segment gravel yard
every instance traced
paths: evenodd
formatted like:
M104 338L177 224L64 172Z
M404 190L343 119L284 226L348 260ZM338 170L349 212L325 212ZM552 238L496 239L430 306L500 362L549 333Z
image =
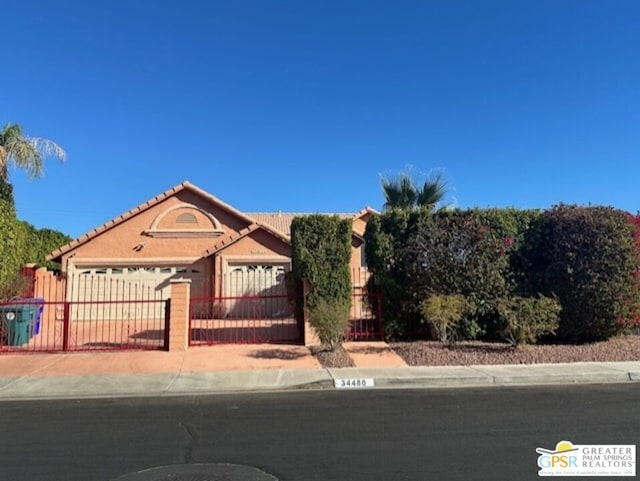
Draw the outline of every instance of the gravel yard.
M578 345L529 345L513 348L505 343L472 341L459 342L454 348L449 348L436 341L392 342L388 344L409 366L431 366L501 364L528 364L582 362L640 361L640 335L630 335L598 343ZM321 365L326 368L352 367L354 364L348 353L340 347L333 352L326 351L316 346L310 350Z
M340 346L336 350L332 352L316 347L311 347L311 352L316 358L321 365L325 368L353 367L354 363L348 353Z
M640 335L630 335L623 337L615 338L605 342L580 345L529 345L518 348L513 348L506 344L471 341L458 343L454 348L448 348L436 341L422 341L389 343L393 350L410 366L474 365L483 364L531 364L548 363L606 361L640 361Z

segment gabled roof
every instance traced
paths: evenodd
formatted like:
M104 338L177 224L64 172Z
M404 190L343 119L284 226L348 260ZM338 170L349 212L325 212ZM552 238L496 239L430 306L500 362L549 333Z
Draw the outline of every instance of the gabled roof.
M269 228L268 227L258 223L254 223L236 233L232 233L220 239L210 248L205 251L202 255L203 258L207 257L223 249L247 236L253 232L259 230L263 230L279 238L283 242L290 245L290 239L281 233Z
M290 237L291 233L291 223L295 217L314 215L314 213L270 212L252 212L245 215L247 215L264 225L268 225ZM321 215L336 215L343 219L357 219L367 214L372 213L377 214L378 212L369 207L367 207L356 213L327 213Z
M192 184L188 181L184 181L149 200L105 223L56 250L47 256L47 260L57 260L62 256L108 230L121 224L132 217L185 190L193 192L249 224L247 228L243 229L244 234L237 238L241 234L232 234L217 242L209 251L215 249L221 241L234 242L258 228L262 229L279 238L285 242L290 244L290 227L294 217L312 215L311 213L253 213L247 214L243 213L209 193ZM368 207L355 214L325 214L329 215L337 215L346 219L357 219L368 213L378 213L373 209ZM234 236L235 240L227 239ZM360 232L353 234L360 236Z
M255 220L214 196L187 181L184 181L147 201L75 239L69 243L56 250L47 256L47 260L55 260L72 250L84 244L93 238L124 222L130 218L150 208L182 191L189 190L199 195L225 210L250 224L255 223Z
M266 212L254 212L246 214L258 222L272 227L289 237L291 236L291 225L295 217L301 217L315 215L311 213L300 213ZM339 214L322 214L325 215L337 215L344 219L349 219L353 218L353 214L337 213Z
M367 206L352 216L355 219L362 217L367 214L379 214L379 212L369 206Z

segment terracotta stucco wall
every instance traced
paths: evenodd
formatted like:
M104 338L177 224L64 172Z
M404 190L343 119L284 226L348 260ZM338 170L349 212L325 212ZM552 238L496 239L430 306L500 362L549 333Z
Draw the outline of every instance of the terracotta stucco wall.
M367 222L370 215L369 214L365 214L365 215L359 218L353 220L353 230L358 233L358 234L363 235L365 231Z
M258 258L261 256L272 256L276 255L290 257L291 255L291 247L283 241L274 237L266 232L261 230L257 230L248 235L237 242L231 245L222 251L223 255L246 256L250 256Z
M249 224L190 192L181 192L134 216L122 223L98 235L79 247L64 255L62 259L62 268L66 270L68 260L72 257L71 262L76 265L96 264L95 260L102 259L109 263L122 261L128 264L137 262L151 264L171 263L178 259L197 258L206 250L215 244L217 237L178 237L174 238L154 237L143 233L150 228L158 217L167 212L159 224L164 229L171 229L171 222L181 213L188 212L183 209L167 211L183 203L189 203L211 213L219 222L223 231L221 236L225 236L245 228ZM195 210L187 210L198 216L198 220L204 222L205 216ZM178 229L187 229L191 226L179 225L172 223ZM202 229L198 224L194 229Z
M363 248L363 244L356 247L352 245L351 251L351 255L350 268L353 269L362 267L362 259L364 255Z
M157 226L158 229L169 230L178 227L185 229L210 229L212 230L216 228L213 221L203 212L192 207L180 207L173 210L169 211L159 219ZM184 224L177 223L178 217L184 214L192 215L196 223L190 224Z
M256 264L276 262L286 262L290 261L291 249L289 245L283 241L261 230L253 232L240 240L219 252L215 256L214 266L215 276L215 295L220 296L224 295L223 279L226 267L230 263L237 263Z

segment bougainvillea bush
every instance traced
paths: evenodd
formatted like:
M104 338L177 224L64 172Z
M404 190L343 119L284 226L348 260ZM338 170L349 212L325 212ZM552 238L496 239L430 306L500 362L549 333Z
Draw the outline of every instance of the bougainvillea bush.
M514 298L537 298L541 295L559 300L561 311L558 328L536 329L537 335L555 332L558 340L575 343L604 340L621 333L629 332L640 317L640 278L637 273L640 263L640 220L626 213L609 207L585 207L560 205L546 211L506 209L479 209L448 211L431 214L423 212L389 212L370 220L365 235L365 251L368 264L383 295L385 331L389 338L432 338L434 330L421 306L433 295L463 295L471 307L458 324L458 338L504 339L506 310L498 308Z
M627 213L610 207L588 207L560 205L545 212L527 238L523 253L526 264L528 290L558 297L562 308L557 336L561 340L576 343L599 341L631 330L640 311L640 282L637 274L640 258L636 242L636 228Z

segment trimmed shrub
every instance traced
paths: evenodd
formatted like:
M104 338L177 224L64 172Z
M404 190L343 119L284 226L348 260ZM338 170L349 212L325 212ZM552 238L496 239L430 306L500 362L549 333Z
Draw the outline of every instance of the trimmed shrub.
M344 305L348 306L346 318L339 316L334 321L344 323L341 332L342 337L347 330L352 289L350 271L352 222L336 216L313 215L294 219L291 226L293 283L295 287L296 299L296 312L300 320L304 308L308 308L311 323L316 329L320 339L334 339L336 329L340 330L324 318L330 313L340 314ZM302 286L306 281L310 289L305 298ZM314 319L325 319L316 326ZM322 316L318 316L318 307ZM326 328L328 332L321 332Z
M316 303L308 308L308 314L309 322L314 328L322 345L327 346L332 352L344 340L345 334L347 329L351 306L349 302L342 299L327 300L325 299L318 299Z
M423 302L421 306L424 318L433 326L439 341L446 345L452 346L458 338L462 318L469 308L469 304L465 297L457 294L451 295L433 295Z
M535 343L541 335L554 334L559 324L559 317L562 309L558 300L550 297L525 297L515 296L506 300L502 300L496 303L498 312L505 325L501 332L503 338L513 346L525 344Z
M608 207L584 207L560 205L546 212L529 234L523 253L523 260L528 274L522 290L529 294L539 292L548 296L556 295L563 307L556 336L563 341L577 343L600 341L630 330L640 311L640 286L637 272L640 261L635 239L635 227L624 212Z

